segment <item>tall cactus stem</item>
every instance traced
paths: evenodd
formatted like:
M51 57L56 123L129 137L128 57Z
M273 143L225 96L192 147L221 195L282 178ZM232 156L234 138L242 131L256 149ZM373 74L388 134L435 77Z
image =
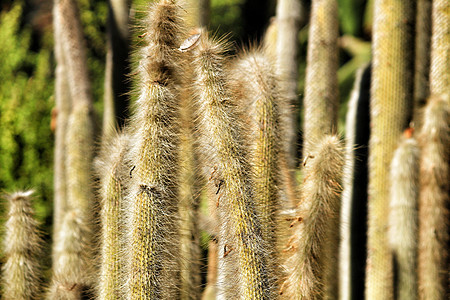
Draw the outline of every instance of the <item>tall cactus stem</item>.
M56 235L61 225L67 206L67 186L65 162L66 158L66 143L67 125L71 107L71 99L67 75L67 66L62 43L61 38L63 34L59 12L57 8L57 4L55 0L53 11L53 21L55 45L55 56L57 65L55 72L55 92L56 114L55 142L54 157L54 198L53 202L54 208L54 212L53 231Z
M276 57L277 74L282 79L283 89L286 97L280 106L282 117L283 126L286 132L282 142L285 154L286 163L289 170L294 170L296 162L297 128L296 123L297 119L295 114L298 100L298 64L297 60L298 44L298 36L302 15L302 1L298 0L278 0L276 10L276 45L275 49Z
M208 185L218 198L217 206L220 225L219 244L219 255L222 259L219 268L224 264L224 269L218 272L225 272L230 269L225 265L235 263L238 269L236 274L227 274L223 277L227 280L224 293L227 299L270 299L273 292L269 287L267 268L267 255L263 243L261 221L257 214L252 187L249 181L249 174L248 149L245 145L242 126L236 102L232 95L224 68L225 62L224 53L225 49L223 45L211 39L204 32L194 53L195 76L194 89L199 121L198 127L203 155L204 168L211 170L211 175ZM238 287L234 290L229 288L235 280Z
M24 192L17 192L7 196L9 209L5 225L5 235L3 243L3 252L5 256L5 260L2 269L2 273L3 299L8 300L31 299L40 299L41 291L41 264L39 261L43 244L38 228L37 222L34 218L34 211L31 205L31 196L34 191L26 191Z
M341 187L340 183L344 164L344 147L336 136L329 135L324 137L311 150L311 154L305 166L305 175L299 208L298 222L294 226L294 231L286 250L290 255L286 262L286 267L288 276L279 293L290 299L322 299L324 295L325 274L330 266L330 247L325 246L333 240L332 234L336 234L335 224L332 220L338 217L339 212Z
M386 300L393 298L393 281L392 256L389 250L388 240L389 178L389 165L392 159L393 152L398 144L398 139L409 122L411 113L413 90L413 55L414 35L415 3L384 0L375 0L373 56L371 96L371 133L369 149L369 176L368 231L368 251L365 296L367 300L380 299Z
M336 0L313 0L312 5L309 34L305 85L304 108L305 112L304 119L304 144L303 149L304 157L308 157L313 142L317 141L325 134L331 134L336 132L337 128L338 94L337 72L338 64L338 50L337 46L338 28L338 12Z
M130 246L127 270L127 294L129 299L179 299L180 283L178 194L180 170L179 163L180 110L179 89L181 69L179 65L181 53L178 49L182 32L182 22L179 5L173 0L161 0L151 5L144 26L146 30L144 37L145 46L140 50L140 62L138 68L138 96L129 128L133 134L129 155L129 160L133 166L128 199L129 213L127 224L128 237Z
M257 205L262 225L262 232L269 255L268 268L275 285L275 278L280 278L279 259L278 255L279 233L276 225L278 218L278 212L280 208L279 187L281 180L279 168L280 153L282 149L279 136L280 118L279 103L286 100L282 97L281 88L278 83L278 78L275 74L273 61L265 53L262 49L249 49L240 55L232 74L236 94L244 106L248 106L249 126L249 143L251 172L254 189L255 201Z
M419 299L435 300L448 298L448 288L449 244L450 240L449 233L449 184L450 180L449 176L450 136L449 119L450 95L432 96L425 107L423 123L418 139L421 148L420 173L419 216L419 260L418 269L419 291Z
M121 292L123 285L122 278L124 270L122 257L124 244L123 229L124 220L123 219L123 199L128 176L124 161L129 142L126 134L116 134L110 142L104 145L99 160L96 161L96 170L100 180L100 187L101 209L100 215L102 228L100 240L101 244L100 255L101 255L100 276L97 293L101 299L117 299L122 296Z
M394 269L394 291L395 299L402 300L417 299L417 275L416 271L417 263L418 217L419 173L419 149L417 141L411 135L413 129L407 129L398 147L394 152L392 161L390 167L390 191L389 214L389 244L393 255Z

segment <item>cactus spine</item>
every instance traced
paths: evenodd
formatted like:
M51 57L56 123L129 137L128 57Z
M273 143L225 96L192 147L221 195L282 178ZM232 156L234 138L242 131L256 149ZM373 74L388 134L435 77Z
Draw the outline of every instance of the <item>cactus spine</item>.
M203 149L205 167L212 170L212 175L208 184L211 190L218 195L218 219L221 224L221 230L219 238L219 255L222 259L225 269L218 272L230 270L227 266L236 258L237 274L226 274L227 280L237 277L238 288L233 292L226 286L225 297L252 299L270 299L272 292L269 288L266 254L264 250L260 220L257 216L253 193L248 177L249 167L247 159L248 149L244 146L243 131L240 123L235 100L230 92L224 69L224 47L203 34L195 53L195 72L196 77L194 89L199 121L200 143Z
M178 88L180 83L179 52L181 25L180 8L175 1L162 0L150 6L149 13L145 20L146 33L144 38L146 45L140 51L141 59L138 71L139 93L135 108L135 113L130 123L133 134L129 159L133 167L132 179L128 201L129 209L128 233L129 237L129 264L127 271L128 289L127 294L130 299L177 299L179 295L179 249L178 245L179 235L178 201L179 175L179 102Z
M420 174L419 219L419 265L418 269L419 283L419 298L425 300L446 299L446 292L448 288L448 274L449 252L448 248L449 240L449 181L449 148L450 140L449 117L449 95L441 96L432 96L428 101L424 114L419 140L421 149Z
M389 214L389 244L393 254L394 269L396 274L394 284L394 291L395 299L402 300L417 299L417 275L416 271L417 263L417 248L418 220L417 207L419 188L419 148L416 140L411 136L412 130L408 128L398 147L394 152L392 161L390 167L390 191Z
M400 1L375 0L373 56L371 98L371 127L369 169L368 240L368 251L365 298L369 300L376 299L393 299L393 283L392 256L388 246L388 236L387 227L388 223L389 193L389 165L400 135L408 124L410 111L413 88L412 68L413 64L413 28L410 24L414 24L415 10L415 3L404 2Z
M102 150L101 158L97 163L96 169L100 179L101 207L101 211L100 215L102 228L101 235L101 255L100 276L98 290L99 299L116 299L120 298L123 285L121 280L123 275L123 262L120 255L123 254L123 244L124 239L123 234L123 199L125 192L124 190L126 174L124 159L128 146L128 136L124 134L116 134L109 144L105 144Z
M334 239L331 235L335 234L334 223L329 221L336 218L339 212L341 187L340 183L342 175L344 162L344 149L339 140L336 136L325 136L311 150L311 156L308 160L305 167L305 180L302 186L302 191L299 209L299 223L295 225L294 232L288 249L292 254L287 260L286 265L288 272L288 277L280 292L290 299L322 299L324 295L324 288L325 274L332 264L328 256L330 248L326 243L332 243Z
M32 209L30 199L33 191L28 191L24 192L17 192L7 196L9 208L8 216L5 225L5 237L3 243L4 254L6 259L2 267L2 271L3 299L7 300L34 299L39 299L41 293L40 288L41 270L41 266L39 261L41 249L43 243L38 230L38 225L34 217L34 210Z

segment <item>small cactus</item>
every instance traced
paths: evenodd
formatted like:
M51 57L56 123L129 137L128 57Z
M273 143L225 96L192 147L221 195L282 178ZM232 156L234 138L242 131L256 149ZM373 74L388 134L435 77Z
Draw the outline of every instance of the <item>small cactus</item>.
M9 210L5 226L5 237L3 243L4 254L6 259L2 267L2 273L3 299L7 300L34 299L40 299L41 291L41 265L39 261L43 242L40 235L37 222L34 218L34 211L31 206L31 196L34 191L26 191L24 192L17 192L7 196L9 206Z

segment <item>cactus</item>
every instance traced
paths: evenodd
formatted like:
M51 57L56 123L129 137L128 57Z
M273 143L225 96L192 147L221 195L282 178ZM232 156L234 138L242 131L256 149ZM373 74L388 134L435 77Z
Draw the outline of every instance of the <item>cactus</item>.
M124 161L125 154L128 149L129 137L125 134L118 134L108 143L103 145L102 153L99 160L96 161L96 168L100 181L101 211L100 215L102 228L101 235L101 244L100 277L98 287L98 294L101 299L120 299L121 293L123 270L123 262L121 256L124 246L123 226L124 222L123 217L123 198L125 194L126 179L128 175L126 165Z
M412 69L413 65L413 27L409 25L414 23L415 11L415 4L398 1L375 0L373 54L371 100L371 127L369 169L368 240L367 245L368 249L365 296L367 300L378 299L393 299L393 283L392 256L389 250L387 228L388 223L389 175L389 165L399 137L409 122L412 104L408 101L412 100L413 86Z
M303 149L304 157L308 156L313 143L317 142L324 134L329 134L334 133L337 129L338 92L337 79L338 55L337 43L338 29L338 13L336 0L316 0L312 2L311 22L309 31L308 52L305 85L304 107L305 111L304 120L304 144Z
M70 210L65 215L60 230L55 238L55 242L54 251L56 259L54 260L52 281L51 286L48 292L48 298L56 300L71 299L81 299L87 295L92 295L92 287L94 284L92 259L93 253L91 246L91 241L89 238L92 234L90 226L83 218L84 214L77 210Z
M305 165L305 178L301 189L302 191L300 204L298 208L300 214L288 247L285 251L292 253L286 262L286 267L288 271L288 276L279 293L291 299L322 299L324 295L324 282L327 269L331 267L329 256L330 247L326 244L333 242L335 232L333 219L337 218L339 211L341 187L340 183L342 175L344 162L344 149L339 139L332 135L323 137L311 151L311 155Z
M281 180L278 168L282 147L279 136L280 116L279 103L285 100L282 95L278 79L275 74L272 62L262 49L251 49L241 54L232 72L235 89L235 93L242 102L242 106L248 106L247 113L249 120L250 160L251 172L254 189L254 194L257 205L262 227L262 233L269 254L268 266L273 278L279 278L280 274L278 253L279 233L276 224L278 220L278 212L280 208L279 187ZM271 286L276 285L274 281Z
M141 60L138 68L138 97L135 108L135 112L130 123L132 135L129 157L133 169L127 202L129 214L127 224L129 240L129 264L127 268L127 295L132 299L175 299L179 297L180 276L179 271L179 229L178 206L179 166L179 104L178 88L180 83L179 52L181 29L180 8L175 1L162 0L150 6L149 13L144 20L146 32L144 38L146 45L140 50Z
M257 215L252 189L249 180L248 148L244 145L243 135L238 108L231 92L224 68L224 45L213 40L202 33L199 44L194 51L195 80L194 85L194 90L199 123L198 128L202 150L204 167L210 170L212 174L208 183L209 188L217 195L218 217L221 229L219 236L219 257L223 260L219 264L220 272L227 280L225 290L217 293L224 293L225 298L270 299L273 291L269 287L269 283L267 271L267 259L263 243L261 222ZM237 268L238 272L234 274L225 273L233 269L233 265ZM236 278L236 289L232 282Z
M24 192L17 192L7 196L9 208L7 219L5 225L5 237L3 243L4 254L6 259L2 267L2 273L3 299L8 300L31 299L39 299L41 292L41 278L42 274L41 264L39 261L43 244L41 236L39 232L37 222L34 218L34 212L30 201L33 191L26 191Z
M415 49L414 92L414 112L413 119L415 128L420 128L420 124L421 120L420 116L420 112L425 104L429 94L429 79L430 57L431 29L431 11L432 1L428 0L417 0L416 27Z
M70 97L72 101L72 107L67 126L66 141L66 157L65 166L66 170L67 202L67 210L78 210L79 218L83 220L83 226L93 226L92 208L94 197L92 179L92 171L94 139L93 102L87 68L86 51L76 3L72 0L61 0L56 3L55 11L58 17L61 33L61 42L63 46L63 54L67 67L67 74L70 90ZM79 237L84 240L82 244L88 248L93 247L93 228L89 230L80 230L80 232L92 234L91 236ZM54 261L56 265L60 260L55 251ZM56 240L60 234L56 233Z
M364 299L364 285L366 253L367 205L367 151L370 133L369 125L370 121L369 103L370 99L370 65L365 65L359 70L356 77L353 90L348 105L346 120L346 153L343 182L342 203L340 226L341 230L341 237L339 263L339 298L343 300L356 299Z
M53 7L55 50L55 56L57 64L55 72L55 90L56 114L56 125L54 159L54 212L53 231L57 233L61 225L64 214L67 208L67 189L65 159L66 161L66 146L65 139L67 131L67 122L69 117L71 106L70 92L67 75L67 67L62 46L61 36L63 35L62 31L60 17L56 0Z
M410 299L412 300L417 299L417 275L416 271L417 263L418 209L419 179L419 150L417 142L411 135L413 129L407 129L398 147L394 152L392 161L390 167L390 191L389 214L389 244L393 253L394 271L394 291L395 299L404 300Z
M198 164L198 158L194 150L193 108L191 106L191 94L188 87L189 85L188 78L192 77L192 71L190 67L188 71L185 68L186 78L183 84L184 89L181 98L180 123L181 124L179 153L180 153L179 163L180 167L179 199L180 225L180 247L182 260L181 265L181 291L180 289L181 299L200 299L201 291L201 274L200 270L201 262L200 233L198 224L200 199L199 194L199 178L196 168ZM187 62L184 67L188 68Z
M450 12L449 14L450 4L447 0L435 0L432 5L432 27L431 48L430 71L429 79L430 85L430 91L431 95L450 94L450 73L449 69L450 61Z
M304 118L304 132L303 155L306 160L311 154L312 145L327 134L334 134L337 129L338 91L337 80L338 56L337 42L338 32L338 17L337 2L334 0L317 0L312 2L312 7L309 34L307 64L305 84L305 88L304 107L305 111ZM327 269L324 281L326 281L325 288L326 288L324 296L328 298L338 293L337 288L338 285L337 274L339 234L338 231L340 203L338 206L337 216L332 220L336 233L331 236L335 239L326 244L326 247L332 247L326 251L332 254L327 258L334 266ZM329 273L327 272L332 270L336 271Z
M450 98L449 94L440 96L431 96L425 108L423 124L418 138L421 150L420 169L419 219L419 263L418 268L419 290L419 299L447 299L446 294L448 287L448 269L449 253L448 249L449 239L449 181L449 147L450 141L449 116Z

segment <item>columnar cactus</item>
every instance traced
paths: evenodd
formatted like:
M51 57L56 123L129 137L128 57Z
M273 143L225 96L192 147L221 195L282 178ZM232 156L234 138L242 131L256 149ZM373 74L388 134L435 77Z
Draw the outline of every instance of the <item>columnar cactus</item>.
M280 294L290 299L322 299L324 295L325 274L328 268L332 267L332 263L329 258L331 248L326 244L333 243L334 237L331 235L336 234L333 222L328 221L338 217L340 202L341 184L340 186L344 163L344 148L337 136L325 136L311 150L310 158L306 161L304 182L301 189L301 197L298 220L294 227L294 233L286 250L291 255L286 262L287 279L281 287Z
M125 193L125 188L128 181L128 169L124 158L129 146L129 137L125 134L117 134L113 139L104 144L100 158L96 163L96 170L100 180L100 186L101 208L100 216L102 229L101 231L100 268L100 275L98 287L98 294L101 299L119 299L122 295L124 264L123 260L124 236L124 220L123 213L124 207L123 200Z
M37 222L34 218L34 212L30 201L33 191L26 191L24 192L17 192L7 196L9 209L7 219L5 225L5 237L3 241L3 249L5 257L5 261L2 267L2 275L3 299L11 300L28 299L40 299L41 293L41 286L42 272L40 260L41 249L43 242L39 232Z
M431 13L432 1L428 0L417 0L416 27L415 49L414 80L414 110L413 119L415 128L420 128L421 119L420 112L425 104L429 94L429 79L430 57L431 31Z
M87 68L86 50L77 5L74 0L59 0L55 8L61 28L61 40L67 71L72 107L67 126L66 141L66 157L65 166L66 170L67 204L67 210L77 210L78 218L83 219L83 226L93 226L93 219L92 208L95 203L93 190L92 167L94 152L94 133L93 110L93 102ZM84 240L81 244L88 248L93 247L93 228L89 230L80 230L80 232L92 235L88 237L78 237ZM54 257L54 263L60 260ZM56 233L56 240L60 235Z
M449 177L449 148L450 140L449 117L450 98L448 94L441 96L431 96L425 108L423 123L419 136L419 141L421 150L420 169L419 223L419 263L418 268L419 290L419 299L428 300L446 299L446 293L448 289L448 268L449 254L448 245L450 240L449 233Z
M231 93L224 69L225 62L223 45L202 34L198 46L194 50L194 59L195 74L194 89L199 123L198 128L203 155L204 168L211 171L208 186L217 196L218 221L220 225L219 243L220 273L224 273L227 282L224 291L219 290L218 293L223 293L227 299L270 299L273 292L269 286L267 267L267 256L262 235L261 221L258 216L252 188L249 179L248 149L245 145L242 126L235 99ZM238 272L234 274L225 273L236 268ZM236 279L236 285L232 284Z
M285 129L283 140L283 150L287 155L283 159L287 169L292 170L295 166L297 130L297 118L295 114L298 97L297 87L298 85L298 65L297 61L298 43L298 33L300 26L302 14L302 5L300 0L278 0L276 10L276 58L277 74L282 79L283 91L285 94L285 98L280 106L282 117L283 126Z
M409 122L412 104L413 86L413 37L414 31L412 25L415 18L415 3L384 0L375 0L373 53L371 97L371 130L369 158L369 193L368 216L368 252L366 280L366 299L393 299L393 283L392 256L389 250L387 233L389 201L389 165L399 138Z
M129 155L132 175L127 200L127 210L129 214L127 223L129 254L127 270L127 296L131 299L179 299L180 270L179 265L179 219L178 215L179 161L180 107L179 90L181 68L179 64L181 54L179 50L182 31L182 22L179 5L174 1L162 0L151 5L149 12L144 21L145 32L143 36L145 45L140 51L140 62L138 68L138 96L130 124L132 134Z
M89 237L93 234L89 225L83 218L84 214L79 210L70 210L65 215L60 230L55 238L55 245L53 250L55 255L53 267L53 273L51 286L48 293L48 298L54 300L72 299L79 300L93 293L92 288L94 284L93 271L94 266L92 260L93 254L92 244Z
M67 207L67 191L66 168L65 164L66 156L66 145L67 123L70 114L71 104L70 92L67 75L67 67L61 38L63 35L57 1L55 0L53 11L54 37L55 43L55 58L57 63L55 73L55 87L56 119L55 138L54 161L54 214L53 231L58 232Z
M418 205L419 183L419 148L416 139L411 136L413 129L407 129L398 147L394 153L390 168L390 191L389 214L389 245L393 255L394 269L396 273L394 284L394 291L395 299L404 300L410 299L412 300L417 299L417 251L418 229Z
M279 167L280 153L284 150L280 140L280 116L279 105L281 101L286 101L282 95L278 79L275 75L273 63L262 49L251 49L241 54L234 67L232 76L234 81L235 93L239 98L242 106L246 107L248 116L249 129L248 133L249 143L251 174L254 187L255 202L258 208L262 226L262 232L269 254L269 268L273 278L279 278L280 273L279 266L278 248L280 232L277 230L278 212L280 208L279 193L279 186L281 182Z
M338 90L337 74L338 62L338 50L337 46L338 28L338 13L336 0L314 0L312 3L312 9L310 23L307 59L307 64L305 84L304 109L304 139L303 156L307 157L313 144L317 142L325 134L330 134L336 132L337 128Z

